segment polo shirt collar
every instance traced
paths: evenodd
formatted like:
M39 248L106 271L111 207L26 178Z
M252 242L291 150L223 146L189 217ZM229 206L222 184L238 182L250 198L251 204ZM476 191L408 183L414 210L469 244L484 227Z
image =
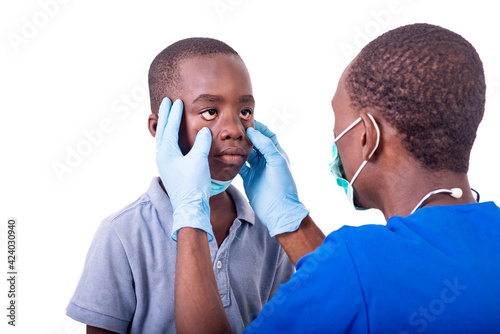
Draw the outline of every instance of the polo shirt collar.
M254 226L255 222L255 214L247 200L235 186L231 185L227 189L228 193L234 201L237 214L237 219L247 222Z
M173 211L170 200L169 198L160 185L160 177L154 177L151 182L150 186L147 193L156 209L160 214L160 217L168 217L172 215ZM247 222L254 226L255 222L255 214L247 200L235 186L230 185L227 190L228 193L234 201L237 214L237 219Z

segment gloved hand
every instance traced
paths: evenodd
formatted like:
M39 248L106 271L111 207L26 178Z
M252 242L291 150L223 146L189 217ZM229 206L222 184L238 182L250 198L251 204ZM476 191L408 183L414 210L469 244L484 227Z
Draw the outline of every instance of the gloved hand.
M295 231L309 212L299 200L295 183L290 171L288 157L279 144L275 135L262 123L255 121L255 129L247 127L247 135L255 147L248 160L250 167L245 164L239 172L244 182L244 187L251 206L259 218L268 229L272 237L278 234Z
M159 117L156 132L157 155L156 160L160 176L172 204L174 221L171 238L177 241L177 232L180 228L187 227L197 228L206 231L210 242L213 238L213 233L210 221L210 209L209 205L210 189L210 173L208 159L212 139L210 130L206 127L201 129L197 134L194 145L188 154L184 157L178 145L178 136L183 110L183 102L179 99L172 104L169 98L164 98L159 109Z

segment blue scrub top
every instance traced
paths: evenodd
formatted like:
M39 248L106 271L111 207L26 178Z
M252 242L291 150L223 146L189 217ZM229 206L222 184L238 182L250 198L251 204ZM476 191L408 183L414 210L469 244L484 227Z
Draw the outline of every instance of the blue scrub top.
M344 227L330 234L316 251L302 258L297 265L297 271L288 283L282 285L273 299L265 305L259 316L244 333L498 333L500 328L500 210L493 202L485 203L423 208L406 218L396 216L389 219L386 225L370 225L359 227Z

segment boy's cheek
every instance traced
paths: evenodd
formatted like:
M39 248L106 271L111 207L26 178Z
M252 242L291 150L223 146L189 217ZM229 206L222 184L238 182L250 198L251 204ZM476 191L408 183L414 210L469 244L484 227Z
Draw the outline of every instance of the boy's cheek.
M245 128L245 139L247 143L250 147L250 149L248 155L250 154L251 150L252 146L253 148L253 144L250 140L246 134L246 131L249 127L254 128L255 128L255 123L253 119L252 119L251 123L247 126Z
M179 134L179 146L183 154L186 155L190 150L194 144L197 134L205 125L201 124L195 124L201 122L194 122L191 120L183 118L180 125Z
M179 149L180 147L182 153L185 155L189 152L193 145L196 135L195 133L193 138L192 129L192 122L187 118L185 114L184 114L182 118L179 130Z
M252 118L250 119L251 120L246 122L245 130L250 127L255 128L255 120L252 114Z

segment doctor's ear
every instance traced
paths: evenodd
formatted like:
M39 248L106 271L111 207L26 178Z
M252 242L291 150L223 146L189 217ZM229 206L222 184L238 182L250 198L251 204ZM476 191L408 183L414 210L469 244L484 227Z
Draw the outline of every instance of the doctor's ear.
M361 139L362 151L363 160L365 161L369 160L374 153L377 148L379 144L380 136L380 131L375 119L372 115L363 113L359 116L362 118L362 123L364 127L364 131L363 131Z
M148 118L148 127L149 131L154 138L156 134L156 132L158 121L158 114L156 113L152 113Z

